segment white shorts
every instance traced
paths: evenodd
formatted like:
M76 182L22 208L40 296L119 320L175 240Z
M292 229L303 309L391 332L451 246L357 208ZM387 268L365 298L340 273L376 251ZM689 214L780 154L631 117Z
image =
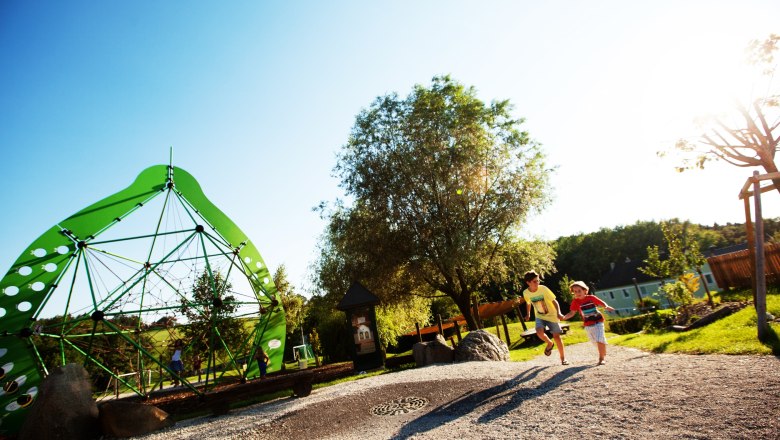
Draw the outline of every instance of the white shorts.
M587 335L589 340L594 344L599 343L607 344L604 327L604 322L599 322L595 324L588 326L584 326Z

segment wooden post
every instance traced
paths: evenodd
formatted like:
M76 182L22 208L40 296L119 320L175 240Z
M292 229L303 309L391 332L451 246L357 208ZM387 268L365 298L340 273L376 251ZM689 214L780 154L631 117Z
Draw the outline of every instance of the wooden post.
M511 345L511 342L509 334L508 328L505 317L504 315L501 315L501 322L502 322L505 334L506 342L508 346Z
M462 340L462 336L461 335L459 323L457 320L453 320L452 322L453 322L457 337L459 344Z
M496 336L500 339L501 339L501 335L499 327L499 325L500 324L496 323Z
M421 344L422 340L419 324L417 321L415 324L417 337L419 343L420 342Z
M749 256L752 272L755 273L756 264L755 257L755 247L754 232L751 217L749 196L745 196L744 201L744 206L746 218L746 233L748 244ZM751 277L751 281L754 305L756 304L756 281L755 277Z
M110 378L114 381L114 383L115 395L118 400L119 396L119 389L118 374L116 370L114 371L115 377Z
M518 315L519 319L520 322L524 331L526 331L527 327L524 318L525 314L521 311L521 305L518 305L515 310Z
M456 348L456 344L454 340L454 337L450 337L449 340L451 344L452 347L455 348Z
M755 307L757 315L758 337L759 341L765 341L767 334L766 305L766 283L765 270L764 233L762 214L760 184L758 171L753 171L753 178L755 217L755 272Z
M438 331L440 335L444 336L443 331L443 326L441 316L440 314L437 314L437 319Z

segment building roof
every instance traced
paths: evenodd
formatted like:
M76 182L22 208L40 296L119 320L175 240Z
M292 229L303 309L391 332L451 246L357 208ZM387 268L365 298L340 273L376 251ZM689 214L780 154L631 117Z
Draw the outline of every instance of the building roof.
M640 271L639 268L644 265L644 261L634 260L615 264L613 268L602 276L596 286L596 290L603 290L621 286L632 285L635 278L637 283L645 283L651 281L658 280L661 278L652 277Z
M347 291L345 295L336 307L337 309L342 311L358 307L372 305L376 305L380 303L379 298L372 293L358 282L354 282Z

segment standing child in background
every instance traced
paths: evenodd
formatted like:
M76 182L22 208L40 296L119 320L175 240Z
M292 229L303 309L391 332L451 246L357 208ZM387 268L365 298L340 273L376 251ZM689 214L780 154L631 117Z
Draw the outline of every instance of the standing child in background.
M263 379L265 378L267 372L267 368L270 364L270 359L266 352L264 351L262 347L258 347L255 357L257 360L260 372L260 378Z
M182 341L177 339L174 344L174 350L169 367L174 373L172 378L173 386L179 386L180 382L179 378L181 374L184 370L184 366L181 359L181 355Z
M193 373L198 375L197 376L197 381L200 382L201 380L202 371L201 368L202 364L202 360L199 355L197 353L193 359Z
M561 337L562 331L559 322L563 316L560 312L560 307L553 292L545 286L540 284L540 279L538 274L534 271L529 271L524 276L524 280L529 287L523 291L523 297L526 303L526 313L525 320L529 322L532 303L535 310L535 325L536 333L540 340L547 344L544 353L547 357L551 355L553 347L557 345L562 365L569 365L569 362L565 359L564 346ZM548 327L553 336L555 343L545 334L545 327Z
M598 365L603 365L605 362L607 341L605 335L603 315L599 312L597 307L603 307L610 312L615 310L596 296L588 294L589 290L588 286L582 281L575 281L570 286L570 290L574 296L570 308L570 312L563 317L563 320L567 320L574 316L578 310L582 317L585 330L590 341L596 345L598 349L599 357Z

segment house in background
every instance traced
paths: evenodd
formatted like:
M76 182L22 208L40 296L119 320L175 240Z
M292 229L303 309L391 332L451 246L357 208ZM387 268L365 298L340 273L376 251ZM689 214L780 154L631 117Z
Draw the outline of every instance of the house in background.
M669 301L660 289L664 283L676 281L672 278L664 279L651 277L638 270L644 265L643 261L634 261L627 259L626 261L612 264L610 271L604 274L596 286L595 295L617 310L608 315L622 317L634 315L640 312L637 306L638 299L650 297L659 300L662 308L670 307ZM701 269L704 280L700 280L699 290L693 294L697 299L706 298L705 281L710 292L718 292L724 289L718 285L707 262ZM715 249L711 249L705 253L708 258L746 249L746 244Z

